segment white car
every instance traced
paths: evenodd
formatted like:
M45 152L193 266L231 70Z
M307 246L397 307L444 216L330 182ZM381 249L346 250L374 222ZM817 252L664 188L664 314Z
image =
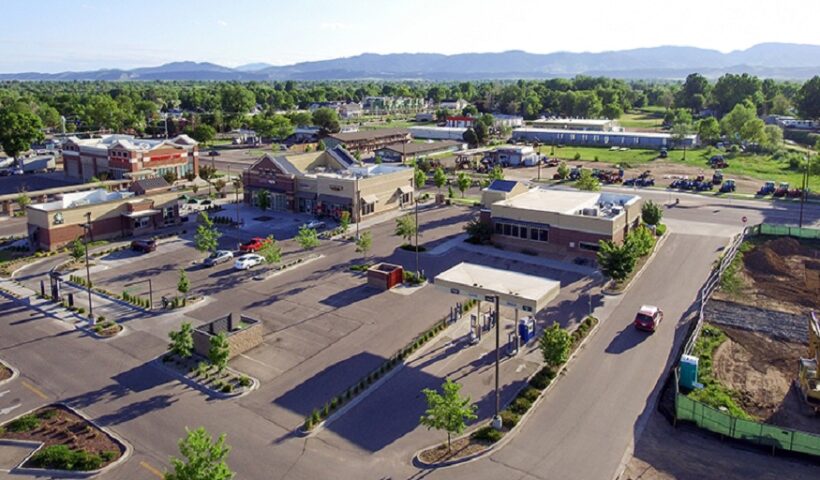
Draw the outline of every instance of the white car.
M213 253L208 257L204 260L204 264L209 267L214 266L218 264L226 262L234 258L234 254L230 251L224 250L218 250Z
M240 270L246 270L258 265L262 264L265 260L261 255L255 254L246 254L236 259L234 266L235 269Z
M326 226L325 222L318 220L313 220L301 226L305 228L317 230Z

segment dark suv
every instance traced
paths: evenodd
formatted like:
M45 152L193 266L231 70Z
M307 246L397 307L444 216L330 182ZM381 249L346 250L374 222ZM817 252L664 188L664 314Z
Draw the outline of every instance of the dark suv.
M131 249L138 252L143 253L147 253L152 252L156 250L156 240L134 240L131 244Z

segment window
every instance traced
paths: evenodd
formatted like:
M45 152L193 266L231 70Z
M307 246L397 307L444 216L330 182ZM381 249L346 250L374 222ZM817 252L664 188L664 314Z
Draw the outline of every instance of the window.
M511 234L511 230L512 226L509 224L503 224L503 228L504 230L503 234L506 236L510 236Z
M496 222L494 226L495 232L497 234L502 234L503 232L503 224Z
M539 230L534 228L531 228L530 231L530 239L533 240L538 240Z
M548 242L548 230L539 230L539 241L546 242Z
M527 227L521 226L519 230L519 237L523 239L526 239L527 237Z
M511 230L511 236L516 237L520 236L519 235L519 227L516 225L512 225Z
M374 204L370 203L362 203L361 208L361 214L364 215L372 214L374 211Z
M579 248L590 251L598 251L600 247L599 244L595 243L587 242L579 242Z

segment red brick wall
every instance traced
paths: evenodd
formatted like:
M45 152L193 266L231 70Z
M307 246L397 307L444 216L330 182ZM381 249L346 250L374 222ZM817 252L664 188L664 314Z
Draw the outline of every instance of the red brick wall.
M84 229L79 225L67 225L46 229L40 229L38 238L41 248L49 250L55 250L67 244L84 235ZM122 235L122 221L121 217L116 217L92 222L91 236L93 240L98 240L112 238Z

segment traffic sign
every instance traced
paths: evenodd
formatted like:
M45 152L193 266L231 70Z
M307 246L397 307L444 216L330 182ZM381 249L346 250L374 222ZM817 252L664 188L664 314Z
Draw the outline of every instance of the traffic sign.
M742 221L744 224L747 223L747 219L748 220L746 216L743 216L742 219Z

